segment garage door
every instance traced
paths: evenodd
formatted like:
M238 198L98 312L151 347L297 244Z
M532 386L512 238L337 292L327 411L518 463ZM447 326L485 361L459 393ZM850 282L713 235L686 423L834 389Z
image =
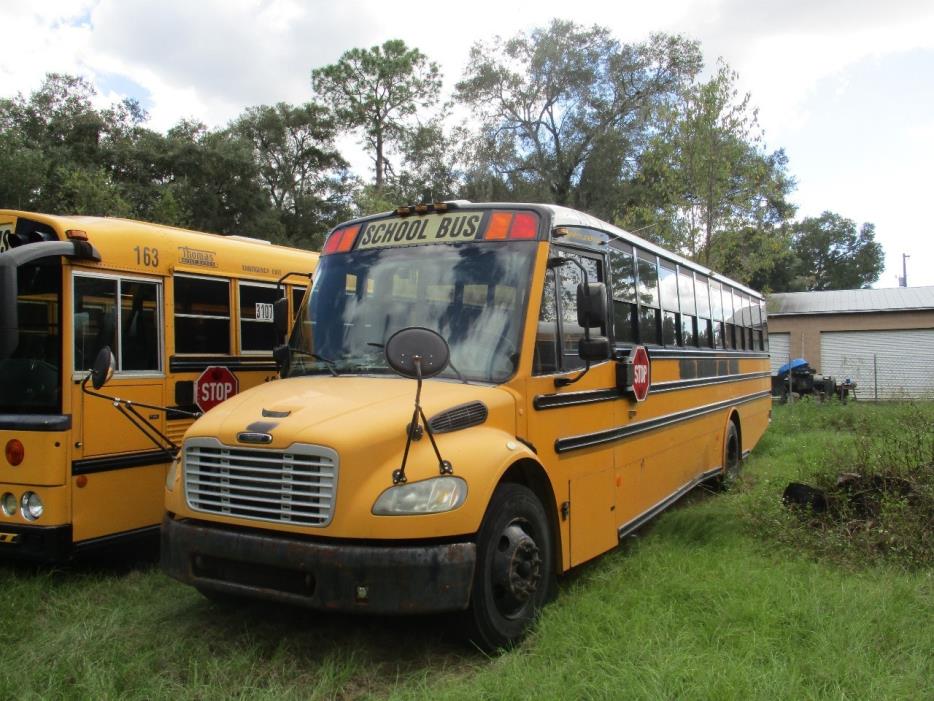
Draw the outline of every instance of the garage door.
M772 375L777 374L778 368L789 362L790 333L775 333L769 332L769 349Z
M920 398L934 398L934 329L919 330L822 332L821 337L821 367L823 374L833 376L839 380L848 377L858 383L857 396L863 398L895 399Z

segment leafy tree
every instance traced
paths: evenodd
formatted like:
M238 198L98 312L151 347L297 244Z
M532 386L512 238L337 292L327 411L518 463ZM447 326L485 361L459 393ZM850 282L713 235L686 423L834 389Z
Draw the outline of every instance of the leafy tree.
M867 288L878 279L884 267L884 253L881 244L875 241L875 226L866 222L857 230L856 222L826 210L818 217L805 218L793 226L793 251L797 258L796 269L797 276L796 285L806 290L831 290Z
M693 86L662 112L658 130L640 160L640 173L631 181L620 221L629 228L648 230L648 237L716 269L730 270L733 276L751 285L767 287L780 281L774 279L780 265L788 260L790 241L783 228L794 209L786 198L795 183L787 173L787 158L782 150L766 153L749 94L740 95L735 87L736 74L721 62L717 72L710 80Z
M252 144L253 158L258 167L259 180L284 227L285 240L296 244L319 246L325 230L347 215L351 180L346 171L347 165L333 144L337 131L334 118L323 106L313 103L297 106L280 103L274 106L261 106L247 109L230 127L232 133Z
M582 204L601 216L604 200L590 198L580 185L587 169L616 181L633 163L649 132L651 115L693 80L702 63L698 43L679 37L655 34L645 43L620 45L605 27L584 28L570 21L554 20L549 27L519 34L507 40L498 37L489 43L479 42L472 47L464 79L456 85L456 94L481 121L481 134L474 144L477 164L471 176L483 178L483 172L502 181L510 191L561 204Z
M338 62L312 71L312 85L317 94L332 106L340 120L351 128L363 130L365 144L371 151L375 169L375 183L377 188L383 187L391 167L387 159L388 150L401 144L417 112L435 104L441 83L439 67L416 48L410 48L401 40L395 39L369 49L354 48L344 53Z

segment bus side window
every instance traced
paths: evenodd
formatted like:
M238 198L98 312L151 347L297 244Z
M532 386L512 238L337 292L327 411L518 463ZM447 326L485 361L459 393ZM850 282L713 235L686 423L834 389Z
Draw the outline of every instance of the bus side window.
M681 308L681 343L685 346L697 346L696 308L694 280L692 271L681 267L678 272L678 285Z
M711 316L713 331L713 348L724 348L723 308L721 284L713 279L709 281Z
M708 347L713 346L713 339L711 333L711 315L710 298L708 284L708 278L701 274L695 273L697 315L698 335L698 345Z
M662 317L662 343L667 346L673 346L678 345L679 322L678 317L679 304L678 299L678 283L674 264L661 259L658 270L659 284L659 291L661 299Z
M230 316L229 281L225 279L175 275L174 280L174 308L175 352L194 354L230 354Z
M615 242L610 244L609 255L610 276L612 285L614 339L615 343L635 344L637 337L637 321L636 284L632 249L626 244Z
M160 322L161 318L158 289L155 283L137 281L119 280L121 304L120 324L122 360L120 368L125 371L157 371L161 370L160 355Z
M273 305L277 297L277 291L275 285L255 283L240 281L238 284L239 302L240 351L244 353L257 352L270 353L276 342L275 326L273 322Z
M549 374L559 371L558 356L558 338L555 275L554 269L546 270L543 293L538 323L533 362L533 374Z
M647 344L660 344L660 318L658 284L658 274L656 257L650 253L639 251L637 258L639 311L639 342Z
M74 371L84 371L90 369L99 350L108 345L113 351L118 369L120 360L116 334L117 318L116 304L117 290L117 279L90 277L74 275L74 341L75 345L74 364Z
M114 353L117 371L159 371L161 367L159 347L160 296L157 283L123 279L85 276L76 274L74 278L74 313L75 371L89 370L99 350L108 345Z

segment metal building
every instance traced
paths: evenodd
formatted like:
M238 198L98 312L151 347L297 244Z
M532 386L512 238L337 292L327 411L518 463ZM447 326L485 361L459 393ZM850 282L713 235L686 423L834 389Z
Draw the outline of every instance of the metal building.
M773 373L790 358L805 357L818 373L840 379L849 378L858 383L857 395L861 398L895 399L920 398L934 399L934 286L912 288L868 289L772 294L767 301L770 349Z

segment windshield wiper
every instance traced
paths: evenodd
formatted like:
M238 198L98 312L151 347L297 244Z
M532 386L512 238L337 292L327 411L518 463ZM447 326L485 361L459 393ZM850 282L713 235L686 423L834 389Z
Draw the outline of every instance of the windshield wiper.
M312 352L307 351L303 349L289 347L290 352L300 355L310 357L320 362L324 363L332 375L336 378L339 374L337 370L335 361Z

